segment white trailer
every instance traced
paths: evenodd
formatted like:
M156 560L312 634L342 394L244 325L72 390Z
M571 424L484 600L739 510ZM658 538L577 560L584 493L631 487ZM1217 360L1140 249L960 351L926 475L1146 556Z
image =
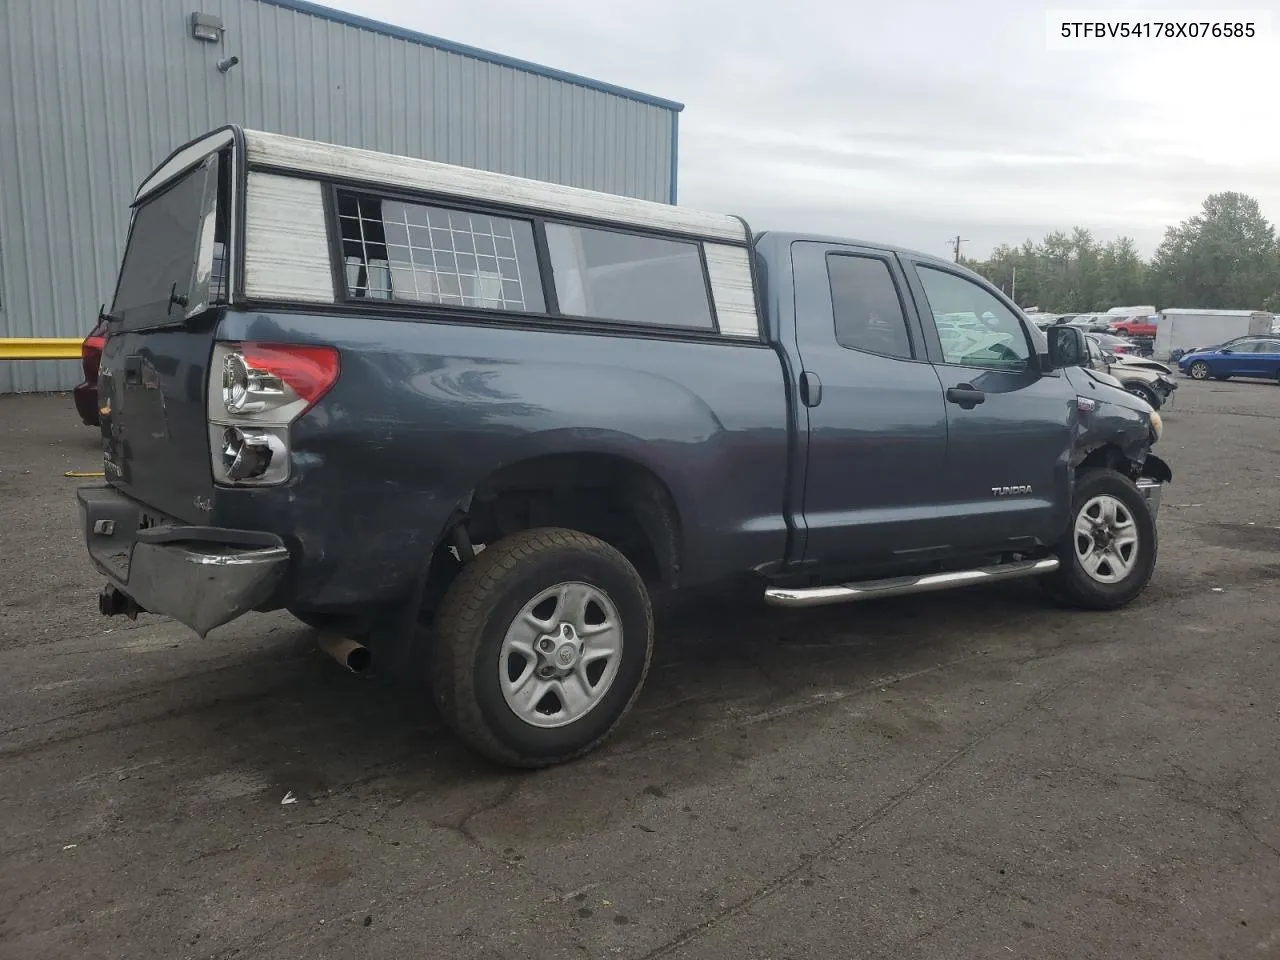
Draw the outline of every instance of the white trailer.
M1173 350L1188 351L1192 349L1220 344L1231 339L1244 336L1268 335L1273 315L1263 311L1183 309L1173 308L1160 311L1154 347L1154 357L1167 360Z

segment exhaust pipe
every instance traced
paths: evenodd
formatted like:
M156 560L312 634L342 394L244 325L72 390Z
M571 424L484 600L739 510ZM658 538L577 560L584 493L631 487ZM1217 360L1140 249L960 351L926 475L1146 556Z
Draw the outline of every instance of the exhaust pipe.
M362 673L371 664L371 653L366 646L350 638L334 634L322 633L318 639L318 644L321 649L349 671L355 673Z

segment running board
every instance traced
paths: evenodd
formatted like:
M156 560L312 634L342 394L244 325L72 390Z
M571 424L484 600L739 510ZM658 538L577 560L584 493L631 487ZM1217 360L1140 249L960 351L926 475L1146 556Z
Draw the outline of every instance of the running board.
M1013 562L988 567L916 577L891 578L830 586L792 589L770 588L765 591L765 601L771 605L796 608L808 607L943 590L979 583L988 583L1047 574L1056 571L1060 564L1056 557Z

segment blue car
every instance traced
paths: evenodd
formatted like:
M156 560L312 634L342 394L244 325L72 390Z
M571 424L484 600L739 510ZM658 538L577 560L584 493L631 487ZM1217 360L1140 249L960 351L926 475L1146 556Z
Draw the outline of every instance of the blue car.
M1202 350L1184 355L1177 361L1180 372L1196 380L1215 379L1223 380L1233 377L1244 377L1280 380L1280 338L1253 337L1240 339L1217 348Z

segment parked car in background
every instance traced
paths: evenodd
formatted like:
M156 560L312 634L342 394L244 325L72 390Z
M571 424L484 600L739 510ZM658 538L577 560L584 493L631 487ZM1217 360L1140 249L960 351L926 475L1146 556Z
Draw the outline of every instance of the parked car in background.
M1154 338L1157 332L1156 315L1148 316L1131 316L1110 323L1109 328L1112 333L1122 336L1133 337Z
M1119 355L1136 353L1136 345L1129 339L1112 334L1096 333L1087 333L1086 337L1097 343L1103 351Z
M1117 356L1102 350L1094 338L1086 336L1089 354L1089 366L1094 370L1108 375L1118 381L1125 391L1146 401L1154 409L1159 409L1165 405L1178 386L1171 375L1124 362Z
M1174 369L1166 364L1148 357L1133 354L1114 355L1113 362L1127 369L1143 369L1162 374L1167 377L1172 378L1174 374Z
M1078 327L1086 332L1101 333L1107 333L1111 332L1108 319L1099 315L1089 314L1076 316L1067 322L1067 325Z
M1216 352L1243 342L1258 339L1258 335L1246 335L1229 339L1219 343L1193 347L1182 351L1175 351L1178 355L1170 357L1176 363L1181 357L1196 353L1209 353Z
M84 340L81 347L81 356L84 381L73 389L73 400L77 411L83 423L87 426L99 426L98 372L107 330L107 319L101 310L96 324Z
M1101 352L1107 356L1108 361L1127 367L1152 370L1171 378L1175 372L1172 367L1151 358L1139 355L1135 344L1131 341L1106 334L1091 334L1086 334L1086 338L1098 345Z
M1225 380L1234 377L1259 378L1280 380L1280 339L1249 337L1238 339L1214 349L1188 353L1177 360L1179 371L1197 380L1214 379Z
M1161 311L1153 352L1174 362L1187 354L1217 349L1238 340L1267 337L1271 335L1272 314L1263 311L1167 308Z

